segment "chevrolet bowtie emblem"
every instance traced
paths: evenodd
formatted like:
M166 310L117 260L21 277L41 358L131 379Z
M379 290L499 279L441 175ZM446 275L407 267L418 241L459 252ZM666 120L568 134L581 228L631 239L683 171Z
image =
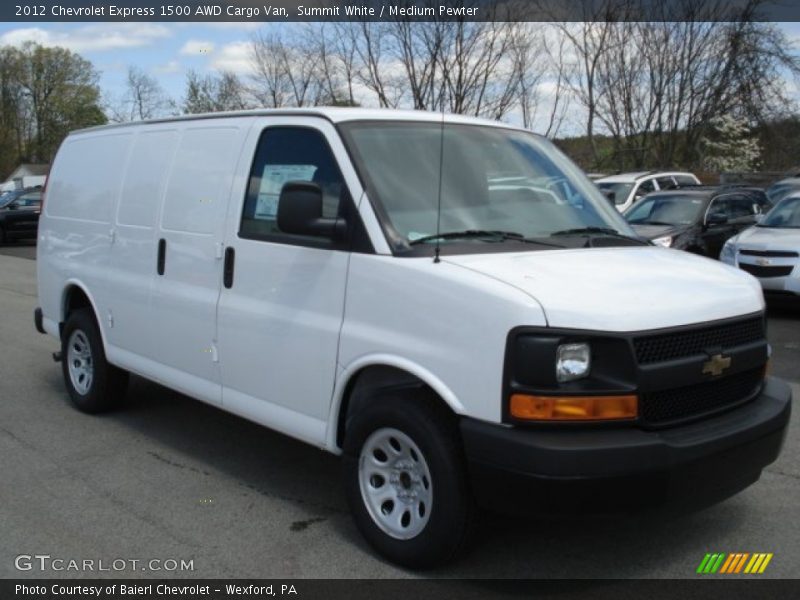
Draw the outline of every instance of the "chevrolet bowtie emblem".
M730 367L731 363L731 358L720 354L711 356L710 360L704 363L702 371L703 374L709 374L714 377L721 375L723 371Z
M771 265L771 261L769 259L763 258L758 258L757 260L756 258L756 263L760 266L767 266Z

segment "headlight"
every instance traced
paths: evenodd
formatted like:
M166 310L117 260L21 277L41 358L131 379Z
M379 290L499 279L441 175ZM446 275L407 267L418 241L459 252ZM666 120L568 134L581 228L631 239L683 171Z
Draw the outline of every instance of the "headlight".
M556 370L556 377L558 382L565 382L579 379L588 375L591 364L591 355L590 348L588 343L559 344L557 351Z
M735 261L735 248L733 244L729 241L724 244L724 245L720 254L720 260L727 263L733 264Z
M673 236L661 236L663 237L656 238L652 240L653 244L663 247L671 247L673 240Z

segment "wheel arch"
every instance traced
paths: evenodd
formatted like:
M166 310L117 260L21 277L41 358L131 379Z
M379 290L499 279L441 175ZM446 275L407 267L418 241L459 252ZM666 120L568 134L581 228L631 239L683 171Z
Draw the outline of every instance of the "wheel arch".
M394 356L379 355L361 358L344 369L338 378L329 417L326 444L331 451L340 452L345 435L348 415L352 411L356 410L377 390L396 388L417 388L430 390L453 415L462 414L465 410L463 405L450 388L430 371L409 360Z
M100 320L96 301L83 283L77 280L71 279L65 283L61 298L59 320L58 326L59 330L59 337L63 332L63 328L65 323L71 312L82 308L86 308L90 309L97 323L103 343L104 347L106 347L105 333Z

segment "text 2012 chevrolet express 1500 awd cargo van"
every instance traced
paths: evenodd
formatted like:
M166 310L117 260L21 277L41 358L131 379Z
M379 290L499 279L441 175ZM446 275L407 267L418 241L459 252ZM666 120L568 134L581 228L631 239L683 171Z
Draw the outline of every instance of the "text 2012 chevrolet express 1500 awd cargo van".
M72 401L81 411L100 412L118 403L131 372L343 456L346 492L359 530L381 554L401 564L423 568L452 558L465 544L477 505L533 511L536 505L595 507L601 498L622 502L725 497L751 484L780 451L790 412L789 386L766 375L768 357L763 298L758 282L748 274L704 258L651 246L639 240L588 179L546 139L499 123L430 113L351 109L245 111L96 128L72 133L61 146L52 168L39 228L37 328L60 339L64 379Z

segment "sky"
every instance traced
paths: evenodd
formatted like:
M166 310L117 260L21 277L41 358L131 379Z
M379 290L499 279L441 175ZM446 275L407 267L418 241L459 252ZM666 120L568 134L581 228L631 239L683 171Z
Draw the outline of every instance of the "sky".
M106 102L113 102L124 94L128 66L134 65L155 77L169 96L180 102L184 92L186 72L191 69L204 73L223 69L246 75L249 69L248 53L251 36L262 27L289 27L293 25L246 22L207 23L52 23L38 22L34 23L0 22L0 45L17 45L29 40L48 46L66 47L91 61L101 75L100 84ZM778 24L800 49L800 22ZM567 133L573 128L568 125L563 133Z
M15 23L1 22L0 27L0 45L17 45L29 40L48 46L59 46L67 48L90 60L101 74L100 85L103 90L119 96L124 92L124 83L129 66L134 65L155 77L170 96L180 98L183 93L186 73L190 68L202 72L224 69L242 73L248 69L247 49L251 34L264 24L257 23L61 23Z

